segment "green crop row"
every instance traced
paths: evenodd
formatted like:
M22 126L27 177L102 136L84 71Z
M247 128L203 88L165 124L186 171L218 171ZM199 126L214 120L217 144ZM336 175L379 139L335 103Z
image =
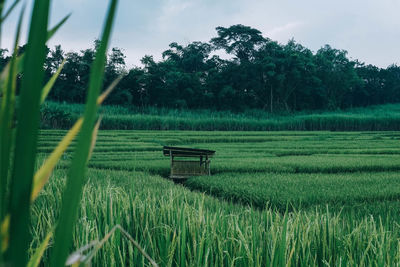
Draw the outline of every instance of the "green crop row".
M284 132L280 138L274 133L266 133L255 135L251 132L248 137L242 132L232 132L231 136L225 137L219 132L215 132L213 137L210 133L198 132L160 132L156 131L140 132L117 132L113 135L106 131L100 133L90 163L90 167L120 170L139 170L168 176L169 160L162 155L162 144L175 144L170 140L180 140L183 146L213 149L217 151L217 155L212 162L212 173L236 173L259 172L292 173L335 173L358 172L380 172L400 170L400 150L398 146L397 133L339 133L335 134L323 132L319 133L304 132L300 135L288 136ZM43 152L50 152L60 138L51 131L50 140L40 139L38 151ZM68 160L72 146L63 157ZM218 136L220 142L212 143L206 141L215 141ZM42 132L47 136L48 131Z
M160 266L283 266L358 265L362 266L395 265L400 261L398 235L400 184L397 173L400 168L400 150L398 143L400 136L397 132L270 132L114 131L99 131L96 145L89 164L88 180L84 190L79 213L79 222L75 228L73 248L79 248L107 235L116 224L120 224ZM194 177L179 185L167 180L170 170L170 160L162 154L162 145L176 145L217 150L216 155L211 162L211 177ZM54 225L60 206L60 196L72 155L71 150L67 150L49 184L38 198L33 209L33 236L32 251L44 237L46 229ZM92 262L96 266L145 266L150 264L131 242L127 241L120 232L115 232L99 251ZM61 130L42 130L39 140L39 151L46 153L52 149L66 132ZM46 265L48 258L47 253L43 258Z
M396 265L400 260L400 249L398 239L400 228L391 221L400 219L397 212L390 217L381 218L367 217L359 218L346 214L329 213L326 209L303 212L280 213L269 208L260 210L231 204L186 189L160 177L138 172L127 172L104 170L89 170L87 183L84 189L79 214L79 221L75 228L74 247L81 247L98 238L107 234L115 224L120 224L160 266L319 266L324 265L355 266ZM47 229L54 224L60 205L59 198L61 194L66 174L64 170L57 170L33 207L33 233L36 238L31 247L35 247L45 234ZM94 266L145 266L149 264L133 245L116 232L97 253L93 262ZM48 264L44 255L44 265Z
M373 131L382 130L387 131L400 130L400 114L398 105L391 104L381 106L337 112L328 112L316 114L301 114L273 115L263 111L254 111L242 114L237 114L223 111L219 112L207 111L185 111L150 108L143 110L112 106L102 108L101 113L103 114L102 129L117 130L184 130L207 131L211 130L232 131L282 131L286 130L295 131L310 131L323 130L346 131ZM66 129L71 127L73 122L79 117L83 110L82 106L78 104L68 104L49 102L41 108L41 127L49 129Z
M245 173L238 175L234 173L219 174L219 175L192 178L184 183L187 187L214 195L225 199L252 205L261 208L269 206L285 211L288 206L292 209L304 209L310 207L329 205L331 209L336 208L336 210L357 206L368 208L371 204L386 201L396 201L400 199L400 180L397 172L384 172L380 173L368 172L361 173L345 173L333 174L311 173L301 174L273 173ZM383 213L380 210L374 214L378 214Z

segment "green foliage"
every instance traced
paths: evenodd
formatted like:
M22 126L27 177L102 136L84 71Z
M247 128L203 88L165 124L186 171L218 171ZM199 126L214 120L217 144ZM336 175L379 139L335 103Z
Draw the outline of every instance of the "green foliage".
M297 266L316 266L320 264L373 266L378 265L395 265L399 260L398 225L394 222L399 220L399 184L396 173L388 170L399 165L398 132L358 132L354 133L310 132L254 132L100 131L88 173L88 182L85 186L74 237L74 247L81 247L96 239L103 237L118 222L160 266L188 265L193 266L267 266L274 265ZM178 144L183 146L214 149L218 152L212 160L211 169L214 176L192 178L181 186L163 178L169 172L169 159L162 155L161 144ZM67 152L49 184L38 198L34 209L35 237L31 247L37 247L38 240L44 240L46 227L53 224L59 210L61 193L68 172L63 168L69 166L71 153ZM127 240L112 237L98 252L92 261L95 266L145 266L149 263ZM58 130L41 130L40 151L50 150L66 132ZM44 257L44 265L48 262L47 253Z
M400 106L396 104L387 104L389 105L374 106L334 112L281 114L282 115L272 114L263 110L251 110L241 113L235 113L227 111L193 110L182 110L163 108L141 108L117 106L104 106L99 110L103 117L101 128L105 129L153 130L204 130L241 131L256 131L309 130L316 131L320 130L339 131L387 131L400 130ZM67 129L72 126L72 122L78 118L83 112L83 105L51 102L46 102L41 108L42 128L47 129Z
M70 113L66 110L62 108L62 105L51 105L47 102L41 106L40 114L41 116L41 127L44 128L50 129L65 128L65 129L70 128L79 116L81 114L72 114Z
M248 26L238 24L228 27L230 28L220 27L216 27L218 37L211 39L211 43L215 46L216 49L223 49L229 54L233 54L242 62L248 61L254 57L253 54L257 47L261 45L266 41L263 37L261 32Z

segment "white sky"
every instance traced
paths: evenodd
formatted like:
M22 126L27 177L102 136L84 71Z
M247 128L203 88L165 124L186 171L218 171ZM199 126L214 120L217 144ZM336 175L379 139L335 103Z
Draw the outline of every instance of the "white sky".
M171 42L186 44L193 41L207 41L216 36L215 26L227 27L234 24L243 24L260 30L264 36L285 44L291 37L314 52L327 43L335 48L347 50L351 58L382 67L386 67L393 63L400 64L400 0L338 0L334 1L316 0L271 0L267 1L257 0L120 0L112 41L112 45L122 48L127 57L128 68L140 64L140 59L145 55L151 55L160 60L162 51L166 50ZM71 18L49 43L50 48L59 43L67 51L77 51L90 47L95 39L99 36L108 3L106 0L52 0L51 26L72 11ZM9 47L14 36L18 10L6 23L3 30L2 47ZM31 12L30 4L32 0L27 0L27 14Z

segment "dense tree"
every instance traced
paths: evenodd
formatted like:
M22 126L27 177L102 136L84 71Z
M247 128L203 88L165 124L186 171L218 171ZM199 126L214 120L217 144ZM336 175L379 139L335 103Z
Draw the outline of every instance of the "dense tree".
M383 69L384 90L385 94L384 95L384 102L386 103L390 103L399 102L400 100L400 66L394 65L390 65L389 67L384 70Z
M358 86L361 81L355 69L356 62L352 61L347 58L347 52L343 50L334 49L327 45L317 51L316 56L317 74L321 81L322 90L326 101L325 106L330 109L343 108L350 105L348 104L345 98L348 94L353 92L354 88Z
M376 66L370 65L359 64L356 69L357 75L361 78L361 83L355 88L353 96L352 101L355 106L364 106L385 103L385 93L384 88L385 82L383 76L383 71Z
M143 66L127 70L125 62L125 56L121 48L112 48L107 58L104 78L106 87L120 76L124 77L107 100L105 104L182 108L227 109L237 111L249 109L265 109L271 112L334 109L396 102L400 102L400 66L392 65L384 69L349 59L346 51L333 48L327 44L315 53L293 40L289 40L288 44L280 44L262 36L261 32L256 29L239 24L228 27L216 27L217 35L208 42L194 42L184 45L173 42L162 54L162 60L156 62L152 56L144 56L141 61ZM85 101L90 70L99 42L95 41L92 48L74 52L65 53L59 45L47 50L45 69L46 79L50 79L65 59L66 62L59 78L49 96L51 100L81 103ZM0 71L4 68L9 60L9 52L5 49L0 49ZM221 59L218 49L230 55L231 59ZM20 55L24 52L26 46L21 46L19 50Z

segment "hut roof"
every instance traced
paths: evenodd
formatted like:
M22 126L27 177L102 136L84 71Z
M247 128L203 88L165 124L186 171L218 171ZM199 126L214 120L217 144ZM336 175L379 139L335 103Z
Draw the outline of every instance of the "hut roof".
M215 151L211 150L200 149L186 148L180 147L164 146L163 148L163 152L164 156L168 156L172 155L173 156L192 157L207 156L212 157L215 153Z

